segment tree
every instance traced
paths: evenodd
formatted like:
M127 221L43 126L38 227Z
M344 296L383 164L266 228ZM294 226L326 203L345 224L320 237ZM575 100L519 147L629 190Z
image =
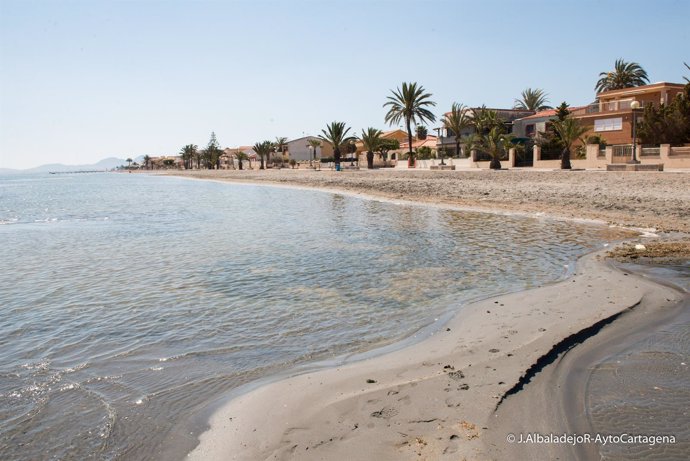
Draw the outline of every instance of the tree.
M351 136L346 136L350 129L351 128L347 127L344 122L336 122L334 121L324 129L319 137L322 141L330 143L333 147L334 153L334 162L338 171L340 167L341 154L340 150L343 145L348 143L355 138Z
M684 62L685 67L689 70L690 70L690 66L686 63ZM683 77L686 81L686 82L690 83L690 79L687 77Z
M180 154L182 158L184 167L186 169L191 169L193 166L193 160L197 157L198 153L198 145L190 144L185 146L181 149Z
M515 99L514 109L534 111L539 111L552 108L546 104L548 101L547 94L541 89L536 89L528 88L521 93L521 99Z
M494 127L498 128L503 132L505 132L505 125L498 115L497 111L488 109L484 106L471 109L473 114L472 119L472 125L478 135L481 136L487 135Z
M444 128L453 134L455 139L455 151L457 156L460 157L460 143L462 130L472 127L472 119L469 115L469 109L461 104L453 103L450 113L444 115L444 117L442 121Z
M278 152L282 155L284 154L285 150L287 147L287 138L285 137L276 137L275 145L276 147L276 152Z
M310 166L312 166L312 160L315 160L316 156L317 149L321 147L322 143L319 139L309 138L307 143L307 147L311 147L312 152L312 156L310 159Z
M493 126L488 132L480 136L480 146L484 148L491 157L490 168L496 170L501 169L500 157L506 153L512 147L511 140L511 136L504 133L502 126Z
M588 131L588 129L580 124L579 120L578 120L569 116L562 120L555 120L551 123L554 130L558 135L561 141L563 148L561 158L561 169L571 169L570 154L570 150L573 143Z
M657 107L656 105L649 105L644 108L643 117L638 117L637 132L641 142L644 144L652 144L656 145L661 144L682 145L686 143L690 143L690 83L686 84L683 92L677 95L667 106L662 104Z
M416 128L416 136L418 140L424 140L427 138L428 132L427 128L423 125L417 125Z
M379 144L378 148L383 160L386 161L388 160L388 152L392 150L396 150L400 149L400 144L398 140L393 138L382 138L379 140Z
M131 158L127 158L126 161L128 164L128 169L131 169L131 164L133 160Z
M238 150L238 152L234 154L235 157L238 161L238 168L239 170L243 170L243 162L244 160L248 160L248 156L247 154L243 152Z
M364 146L364 148L367 152L367 169L373 169L373 164L374 152L378 150L381 139L382 131L375 128L370 127L365 130L363 128L362 133L360 139Z
M253 147L254 152L260 157L260 169L265 169L264 163L264 159L269 155L273 148L272 142L267 140L259 143L255 143Z
M411 83L403 82L402 89L391 90L393 95L387 97L388 101L382 106L389 108L384 121L390 125L396 125L404 120L408 136L408 161L410 166L414 165L414 160L412 146L412 123L434 122L436 118L432 112L426 108L431 107L437 104L429 99L433 96L429 93L425 93L423 86L418 86L416 82Z
M480 143L480 139L478 135L474 133L461 137L461 143L463 147L464 154L467 158L471 155L471 151L481 147Z
M219 166L220 156L222 153L214 132L212 132L207 148L203 150L202 154L205 164L208 169L218 168Z
M645 85L649 83L649 79L646 72L638 63L632 62L627 62L622 59L615 60L614 71L602 72L599 75L600 77L596 84L595 89L596 93L613 90L633 87Z
M148 170L149 168L149 164L151 161L151 157L149 155L145 155L143 159L144 160L145 168L146 169Z

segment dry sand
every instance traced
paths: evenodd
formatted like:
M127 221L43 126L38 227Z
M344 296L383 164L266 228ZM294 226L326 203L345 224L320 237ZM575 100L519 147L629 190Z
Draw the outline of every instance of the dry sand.
M660 231L673 231L690 232L690 172L633 172L508 170L504 171L477 170L465 171L425 171L365 170L336 172L328 170L271 170L178 171L163 173L189 177L244 182L265 182L346 191L390 198L449 204L481 210L541 213L562 217L593 219L628 227L654 228Z
M584 341L600 340L613 324L633 312L662 317L681 301L683 295L670 288L614 268L604 262L603 252L580 259L574 276L557 284L478 302L466 307L440 331L421 342L385 355L272 382L230 401L216 412L190 459L210 460L309 459L341 460L472 459L562 459L597 455L583 447L514 445L505 440L509 433L577 431L586 426L586 420L577 411L578 399L563 398L566 388L583 396L577 380L566 379L570 370L562 354ZM210 171L174 173L185 177L257 183L265 182L451 205L482 210L548 214L561 217L593 219L623 226L685 232L690 231L690 173L634 173L515 171L406 172L386 171L350 171L344 172L283 170L279 171ZM617 256L636 255L634 247Z

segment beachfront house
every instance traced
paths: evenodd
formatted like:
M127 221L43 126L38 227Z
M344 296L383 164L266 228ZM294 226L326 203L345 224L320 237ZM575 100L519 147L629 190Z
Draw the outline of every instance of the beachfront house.
M407 143L407 132L400 129L394 129L396 130L382 131L380 138L383 139L388 139L397 140L401 147L403 143ZM380 154L374 156L374 166L379 167L389 165L391 161L396 159L397 153L401 152L401 148L391 152L388 156L387 162L384 160ZM357 140L355 144L357 158L366 165L366 151L363 143L361 140Z
M316 136L306 136L300 138L294 139L287 142L287 151L289 159L294 160L299 162L308 161L313 158L317 159L329 157L333 157L333 149L331 144L321 140L321 139ZM321 147L313 148L309 143L310 140L317 140L321 142Z
M236 155L241 152L247 155L249 161L245 162L243 166L248 169L250 168L250 162L256 161L256 154L253 150L252 146L239 146L235 148L225 148L219 159L219 169L238 169L239 165Z
M444 149L447 157L460 157L463 152L456 152L456 137L454 132L442 126L435 129L439 135L436 150ZM496 111L499 119L504 122L506 133L513 133L513 126L515 121L534 114L534 111L513 109L501 109L483 108L488 110ZM459 134L462 137L475 133L474 128L468 127ZM468 115L472 118L474 110L481 110L482 108L478 107L469 110Z
M585 135L598 135L609 145L632 144L632 129L633 113L631 106L633 101L638 101L641 109L651 104L656 105L668 105L676 95L682 92L684 88L684 84L661 82L648 85L602 92L596 95L598 101L572 112L573 116L590 129Z

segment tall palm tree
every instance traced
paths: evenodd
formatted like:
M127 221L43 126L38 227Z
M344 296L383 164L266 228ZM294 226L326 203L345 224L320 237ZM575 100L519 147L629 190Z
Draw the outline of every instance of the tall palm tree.
M151 157L149 155L145 155L143 159L145 164L145 169L149 170L149 164L151 160Z
M370 127L365 130L363 128L362 133L360 138L367 152L367 165L368 169L373 169L373 162L374 152L378 150L380 143L381 139L382 131L375 128Z
M616 59L613 71L599 73L600 78L595 87L595 91L598 93L611 90L641 86L649 83L649 79L646 72L638 63L632 62L627 62L622 59Z
M185 145L180 152L181 157L182 157L185 169L192 169L194 161L197 160L197 168L199 168L199 161L200 157L198 151L198 146L193 144Z
M128 169L131 169L132 158L127 158L126 161L128 164Z
M253 147L254 152L260 157L260 169L265 169L264 162L264 158L269 155L273 148L273 143L270 141L264 141L260 143L256 143Z
M322 142L318 139L310 138L307 142L307 146L312 148L312 158L310 158L310 167L312 164L312 160L315 160L317 148L319 148L322 146Z
M445 128L453 133L455 138L455 151L457 156L460 157L460 148L461 132L466 129L472 126L472 119L469 115L469 110L466 106L457 103L453 103L450 113L444 115L442 122L444 127Z
M563 147L561 158L561 169L571 169L570 154L571 147L574 141L578 139L588 131L586 127L582 126L577 119L576 119L569 116L562 120L554 120L552 123L552 127L559 136Z
M429 93L425 93L425 89L420 85L419 87L416 82L411 83L403 82L402 89L391 90L393 95L387 97L388 101L382 107L390 107L385 117L385 122L391 125L396 125L403 120L405 121L408 137L408 163L410 166L414 164L414 160L412 146L412 124L428 122L432 123L437 119L434 115L427 107L435 106L437 104L429 99L433 96Z
M521 93L521 99L515 99L514 109L534 111L539 111L552 108L546 104L548 102L548 95L541 89L536 89L528 88Z
M355 138L352 136L346 136L350 129L351 128L347 127L344 122L336 122L334 121L323 130L321 135L318 136L321 140L329 143L333 146L334 152L334 162L338 171L340 168L340 161L341 157L340 148Z

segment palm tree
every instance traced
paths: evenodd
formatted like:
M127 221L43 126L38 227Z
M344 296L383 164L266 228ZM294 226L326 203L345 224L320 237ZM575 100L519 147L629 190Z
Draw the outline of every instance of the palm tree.
M318 139L310 138L309 140L308 138L307 146L312 148L312 158L310 158L310 166L312 166L312 160L315 160L317 148L321 147L322 146L322 142Z
M539 111L552 108L546 104L548 101L547 94L541 89L536 89L528 88L521 93L521 99L515 99L514 109L534 111Z
M260 143L256 143L253 147L254 152L260 157L260 169L265 169L264 164L264 158L269 155L273 148L273 143L270 141L264 141Z
M235 157L238 161L238 168L239 170L243 170L243 161L248 159L249 158L247 154L243 152L238 150L238 152L234 154Z
M126 161L128 164L128 169L131 169L131 164L133 160L131 158L127 158Z
M490 168L496 170L501 169L500 159L501 155L508 151L512 145L510 141L512 137L505 134L500 126L493 126L489 132L481 136L481 145L489 154L491 158Z
M463 147L464 154L467 158L471 155L471 151L477 149L480 145L480 138L474 133L465 136L461 138L461 143Z
M689 70L690 70L690 66L686 63L684 62L685 67ZM690 83L690 79L687 77L683 77L686 81L686 82Z
M487 135L494 127L500 128L500 130L505 131L505 125L498 115L498 112L494 110L488 109L484 106L471 109L472 113L472 125L479 136Z
M281 155L281 161L287 147L287 137L276 137L275 145L276 147L276 152L279 152Z
M373 162L374 152L378 150L380 143L381 139L382 131L375 128L370 127L365 130L362 130L362 135L360 138L367 152L367 169L373 169Z
M423 86L418 86L416 82L411 83L403 82L402 89L391 90L393 96L387 96L388 101L382 107L390 106L384 121L390 125L396 125L403 120L405 121L408 137L408 165L412 166L414 162L412 146L412 123L434 122L436 118L432 112L426 108L437 104L429 99L433 96L429 93L425 93Z
M455 138L455 151L457 156L460 157L460 148L461 132L466 129L472 126L472 120L469 114L469 109L461 104L453 103L450 113L444 115L444 117L442 121L445 128L453 133Z
M151 157L149 155L145 155L143 159L145 163L145 169L149 170L149 164L151 160Z
M340 149L343 145L348 143L355 138L346 134L350 131L350 127L346 127L344 122L334 122L329 125L327 125L326 130L322 130L322 134L318 137L323 141L330 143L333 147L334 151L334 162L336 166L336 170L340 170L340 160L341 156Z
M552 127L559 136L563 147L561 158L561 169L571 169L570 156L570 150L574 141L578 139L588 131L586 127L582 126L577 119L576 119L569 116L562 120L554 120L552 123Z
M182 157L185 169L191 169L193 165L193 162L196 157L198 153L197 151L198 145L190 144L183 147L180 153L181 157Z
M646 72L638 63L632 62L628 63L621 59L615 60L614 70L609 72L602 72L599 74L600 78L595 87L595 91L598 93L611 90L641 86L649 83L649 79Z

